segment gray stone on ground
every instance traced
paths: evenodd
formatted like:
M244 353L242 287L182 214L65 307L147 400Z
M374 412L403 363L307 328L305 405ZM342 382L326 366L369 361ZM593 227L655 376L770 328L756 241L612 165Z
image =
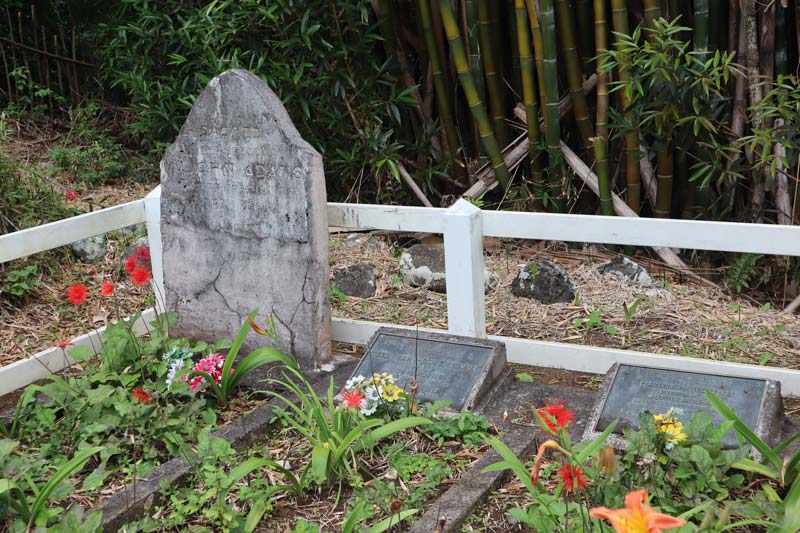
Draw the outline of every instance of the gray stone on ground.
M416 244L403 252L400 258L399 265L400 276L405 283L415 287L424 287L433 292L446 293L445 259L444 248L438 245ZM484 290L496 288L499 279L484 268Z
M107 239L104 234L95 236L82 240L71 243L70 247L74 255L80 260L85 263L93 263L99 261L105 256L107 249Z
M627 257L619 256L601 265L597 269L599 273L610 275L624 281L638 284L642 286L647 286L652 285L653 281L647 270Z
M128 246L122 254L120 260L120 266L123 271L125 268L125 264L128 258L131 257L137 258L137 250L142 247L149 247L149 243L147 237L142 237L132 244ZM145 266L148 270L152 269L150 260L148 259L145 263L138 266Z
M556 265L546 260L534 260L522 267L512 283L512 292L515 296L533 299L543 304L564 303L571 303L575 297L575 287L567 271Z
M342 241L344 248L352 250L360 250L365 252L374 253L380 252L382 248L381 242L373 236L367 233L351 233Z
M271 314L282 343L276 347L290 351L305 369L317 368L330 358L330 325L327 205L322 157L299 134L280 100L264 82L245 70L233 69L213 78L197 99L174 144L168 148L161 163L161 220L166 308L177 313L178 321L171 334L209 341L234 337L250 312L257 308L262 318ZM250 332L240 354L245 355L257 347L272 344L267 338ZM253 385L263 372L248 381Z
M344 266L334 270L332 281L341 292L347 296L351 296L365 298L373 296L376 291L376 282L381 273L372 265L365 263L356 263L356 264Z

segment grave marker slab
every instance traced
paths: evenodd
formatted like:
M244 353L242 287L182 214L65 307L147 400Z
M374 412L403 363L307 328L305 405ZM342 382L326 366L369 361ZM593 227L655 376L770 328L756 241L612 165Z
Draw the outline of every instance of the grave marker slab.
M639 415L646 410L654 414L666 413L670 408L682 409L681 421L686 423L696 411L708 411L716 425L725 421L708 402L704 391L709 390L725 401L752 430L768 443L774 443L779 435L782 406L779 383L775 381L679 371L615 363L607 375L600 396L586 429L585 440L594 438L616 419L620 420L613 433L621 436L623 427L638 428ZM732 430L723 441L727 447L737 447L736 435ZM612 444L624 446L624 440L617 436L612 439Z
M330 358L330 327L327 207L322 157L301 138L278 97L259 79L245 70L230 70L212 79L197 99L174 144L168 148L161 164L161 200L164 280L166 309L177 312L178 321L171 334L210 341L234 337L249 313L258 307L262 316L271 315L285 346L305 368L316 368ZM267 338L250 333L241 354L268 343Z
M496 385L508 376L510 370L506 363L505 345L499 342L437 333L419 332L385 327L379 329L372 337L366 352L354 371L353 376L361 375L367 377L375 373L388 372L398 379L398 385L408 392L410 383L416 378L418 390L417 397L420 401L448 400L452 411L470 411L479 410L482 403L491 396Z

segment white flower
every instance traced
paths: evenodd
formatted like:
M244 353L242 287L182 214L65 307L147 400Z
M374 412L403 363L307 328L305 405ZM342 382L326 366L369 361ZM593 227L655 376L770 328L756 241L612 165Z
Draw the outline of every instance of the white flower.
M383 387L380 385L374 385L370 384L364 390L366 398L371 401L376 402L380 401L383 393Z
M367 398L363 403L360 410L363 415L368 416L374 414L376 410L378 405L377 401Z
M357 375L359 376L354 376L347 380L345 384L345 389L350 390L356 387L362 383L365 379L365 377L361 375Z
M170 362L166 382L169 391L173 382L178 371L182 369L184 365L184 359L178 359Z

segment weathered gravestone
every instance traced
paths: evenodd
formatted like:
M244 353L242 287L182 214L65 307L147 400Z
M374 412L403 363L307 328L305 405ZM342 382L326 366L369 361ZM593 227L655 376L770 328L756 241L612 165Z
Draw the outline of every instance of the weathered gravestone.
M679 409L683 412L680 419L685 425L696 411L707 411L716 426L726 420L708 403L705 390L709 390L728 404L747 425L763 440L774 444L780 433L782 410L780 383L775 381L679 371L615 363L606 376L599 400L596 404L584 435L585 440L594 439L616 419L618 423L613 433L620 435L623 428L638 428L640 414L645 411L661 415L672 409ZM727 447L737 447L736 434L732 431L722 440ZM612 435L610 441L615 446L624 447L626 441Z
M262 316L271 315L284 344L305 368L316 368L330 357L330 309L328 299L328 238L325 183L321 156L301 138L278 97L259 79L245 70L230 70L211 80L194 105L175 143L168 148L161 164L161 200L164 280L167 310L178 312L178 323L171 333L209 341L233 337L252 310L258 308ZM241 353L267 343L266 339L251 332Z
M509 375L510 370L506 363L505 345L500 342L428 332L417 332L394 328L382 327L374 334L364 355L352 375L368 377L376 373L388 372L397 378L397 385L409 392L411 383L415 381L417 386L417 400L424 402L446 400L450 402L449 411L469 411L480 410L481 405L495 392L496 386Z

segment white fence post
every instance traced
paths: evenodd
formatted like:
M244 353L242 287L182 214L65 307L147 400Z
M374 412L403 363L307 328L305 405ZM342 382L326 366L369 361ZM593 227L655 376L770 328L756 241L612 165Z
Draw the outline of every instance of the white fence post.
M485 317L484 268L482 218L480 209L462 198L445 212L444 220L445 266L446 271L448 330L451 334L482 338L486 337Z
M165 299L163 272L162 245L160 225L160 198L160 184L144 198L145 220L148 237L153 281L156 294L156 309L159 314L165 311Z

